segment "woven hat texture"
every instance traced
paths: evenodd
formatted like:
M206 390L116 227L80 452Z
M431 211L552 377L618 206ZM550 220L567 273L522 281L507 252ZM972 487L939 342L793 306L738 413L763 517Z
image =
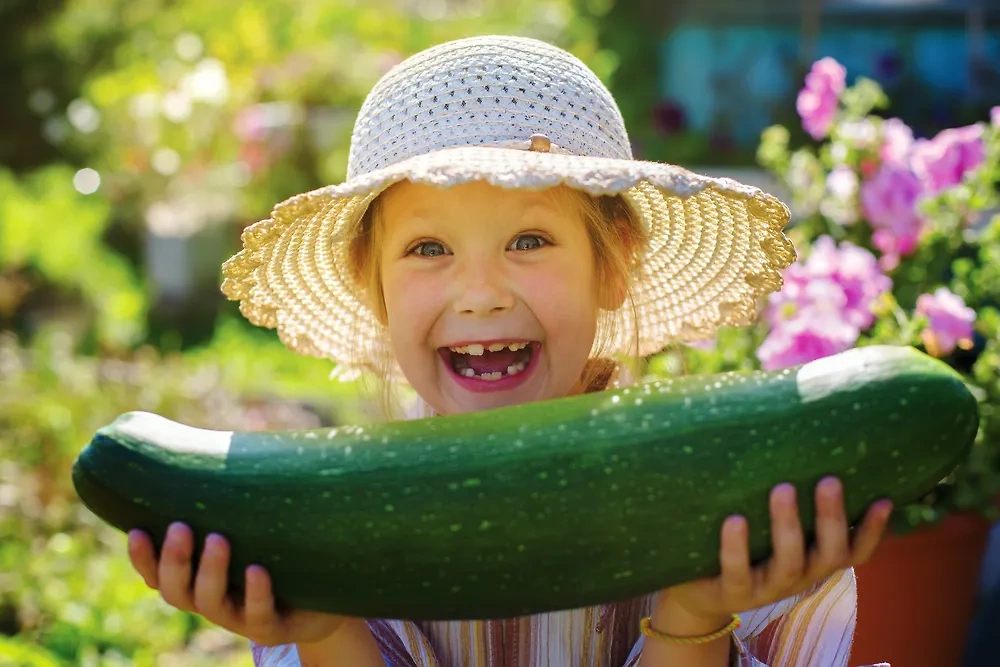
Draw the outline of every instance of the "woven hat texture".
M709 339L720 326L744 326L757 318L757 298L782 288L781 270L795 261L795 250L783 230L790 216L787 207L772 196L731 179L705 177L674 165L636 160L619 109L607 88L583 62L560 48L526 37L486 36L445 43L417 54L396 66L375 85L360 110L353 130L346 182L294 196L274 207L270 217L247 227L242 236L243 248L223 265L223 291L257 325L274 328L285 345L299 353L333 359L344 371L395 368L385 331L350 274L343 231L352 227L379 193L402 180L445 187L481 180L501 187L539 189L563 184L595 195L621 194L651 238L639 259L634 291L637 323L628 308L605 315L619 320L616 337L604 347L615 354L652 354L673 342Z

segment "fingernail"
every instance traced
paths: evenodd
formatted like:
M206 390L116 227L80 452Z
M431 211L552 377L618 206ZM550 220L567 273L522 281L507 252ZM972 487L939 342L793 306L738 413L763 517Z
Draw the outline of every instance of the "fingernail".
M733 527L733 529L744 530L747 525L747 522L744 516L738 514L734 514L727 517L725 523Z
M182 547L185 552L192 548L191 539L185 534L186 528L183 523L173 523L168 528L164 541L166 546L167 541L171 544L174 549Z
M841 494L842 488L839 480L835 477L827 477L821 480L820 485L821 492L829 497L834 498Z
M775 488L775 493L777 494L779 501L787 503L795 503L797 490L794 485L790 483L783 483Z

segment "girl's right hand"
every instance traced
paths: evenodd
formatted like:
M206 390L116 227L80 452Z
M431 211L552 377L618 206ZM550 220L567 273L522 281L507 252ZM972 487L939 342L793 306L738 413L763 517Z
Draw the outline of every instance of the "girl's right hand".
M128 550L131 562L149 587L159 591L163 600L178 609L199 614L211 622L261 645L314 643L326 639L340 627L346 617L317 612L295 610L280 613L275 610L270 578L265 569L258 565L249 566L245 572L245 599L242 607L227 595L227 573L230 555L228 542L218 534L208 534L196 574L192 572L193 533L184 523L173 523L168 529L158 563L152 542L147 534L136 529L128 534Z

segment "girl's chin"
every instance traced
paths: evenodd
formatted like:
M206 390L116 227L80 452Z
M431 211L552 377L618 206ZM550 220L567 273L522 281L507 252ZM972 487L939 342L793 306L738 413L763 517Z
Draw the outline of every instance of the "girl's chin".
M479 394L459 396L451 395L446 398L446 411L441 414L458 414L505 407L526 403L537 399L521 397L520 392L509 392L502 394L497 393L489 394Z
M511 406L540 400L545 397L535 388L542 386L535 381L521 385L514 389L503 391L481 392L470 391L459 386L455 383L446 378L443 386L439 386L438 391L444 405L442 414L457 414ZM536 380L542 380L540 373Z

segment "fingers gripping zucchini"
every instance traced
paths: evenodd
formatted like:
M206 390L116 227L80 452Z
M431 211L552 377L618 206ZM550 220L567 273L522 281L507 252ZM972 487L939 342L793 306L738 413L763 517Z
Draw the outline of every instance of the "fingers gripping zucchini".
M239 590L246 565L259 562L270 571L277 600L283 605L369 617L424 619L499 618L611 602L718 572L719 529L725 517L740 512L749 519L752 557L759 560L769 555L768 493L777 483L794 482L807 531L813 527L812 489L824 475L842 478L850 520L858 520L872 501L886 496L901 505L927 494L968 452L978 429L978 405L958 375L946 365L911 348L867 346L784 371L693 376L593 394L474 413L370 426L286 432L226 432L195 429L148 413L128 413L98 432L74 463L73 480L83 502L99 517L121 530L145 528L159 544L170 521L187 521L200 541L210 530L224 534L232 545L231 583Z

